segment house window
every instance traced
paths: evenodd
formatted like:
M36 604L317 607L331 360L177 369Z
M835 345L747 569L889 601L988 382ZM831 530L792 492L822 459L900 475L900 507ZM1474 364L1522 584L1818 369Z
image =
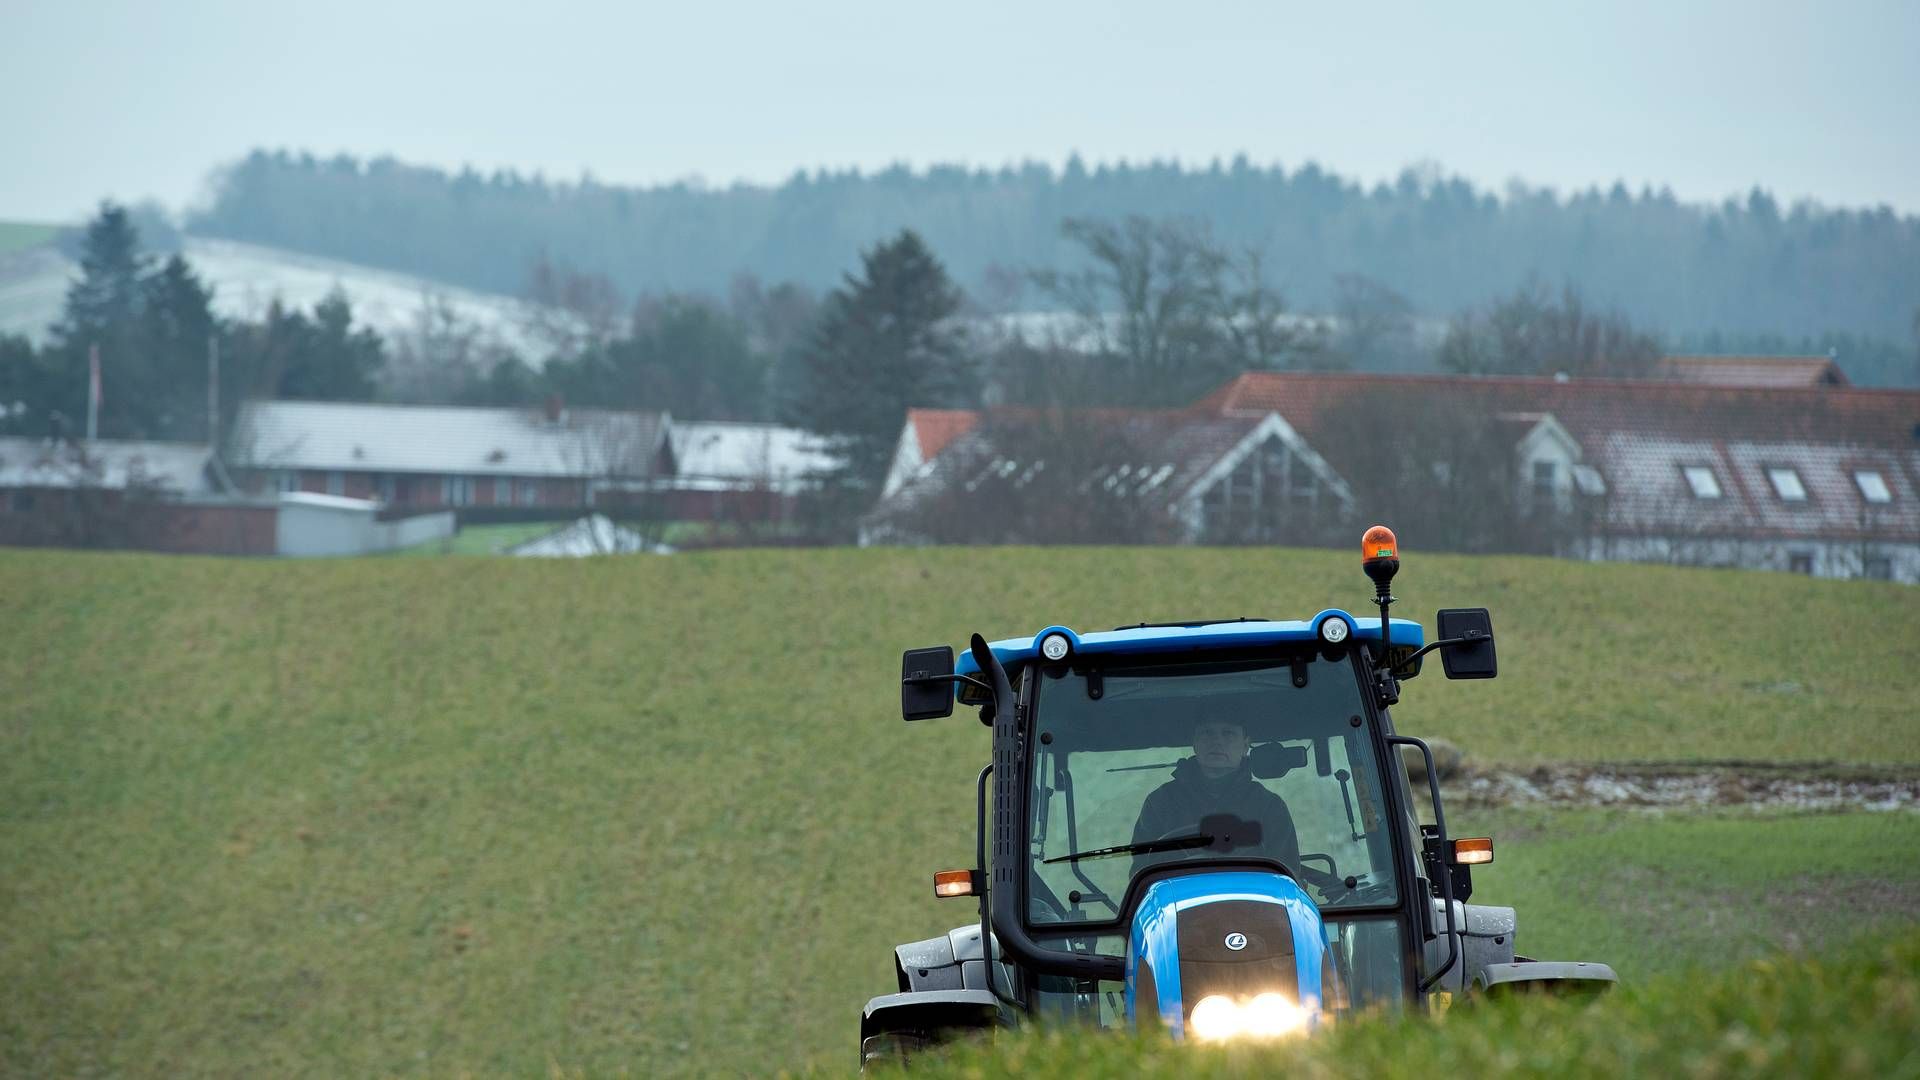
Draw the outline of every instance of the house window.
M538 504L539 494L538 480L524 479L519 482L520 504L524 506L534 506Z
M474 487L472 478L463 476L447 476L442 478L442 503L449 506L462 507L471 505Z
M34 493L27 491L15 490L8 493L7 501L8 509L13 512L28 512L32 510L34 505Z
M1888 581L1892 579L1892 563L1891 556L1869 556L1863 560L1863 577L1874 580Z
M394 476L387 474L379 474L375 479L375 485L378 496L384 502L391 503L396 500L397 486Z
M1536 506L1544 508L1551 506L1555 503L1558 474L1557 464L1552 461L1535 460L1531 465L1531 495Z
M1892 498L1890 489L1881 473L1874 470L1856 470L1853 475L1857 486L1866 502L1877 504L1891 503Z
M299 473L295 470L280 470L276 476L277 490L282 493L292 493L300 490L299 481Z
M1814 562L1813 554L1809 552L1794 552L1789 554L1788 561L1788 568L1790 572L1809 575L1813 574Z
M1682 471L1686 481L1695 498L1706 500L1718 499L1722 497L1722 490L1712 469L1706 466L1684 466Z
M1766 469L1767 475L1776 493L1784 502L1804 502L1807 498L1807 492L1796 470L1784 467Z
M337 470L328 472L326 476L326 493L335 496L343 496L345 492L345 474Z
M493 501L495 505L506 506L512 504L512 492L513 482L511 477L497 477L494 483Z
M1606 494L1606 484L1604 478L1597 469L1588 465L1578 464L1573 467L1573 478L1580 493L1587 496L1596 497Z

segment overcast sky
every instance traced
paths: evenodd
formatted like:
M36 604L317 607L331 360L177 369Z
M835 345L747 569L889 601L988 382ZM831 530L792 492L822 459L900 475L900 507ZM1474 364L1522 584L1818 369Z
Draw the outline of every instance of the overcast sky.
M1555 186L1669 184L1683 199L1714 200L1761 184L1783 199L1920 210L1920 2L1782 3L1775 0L1548 3L1443 2L1295 7L1272 3L762 3L493 3L482 0L334 0L328 3L0 1L0 219L77 220L100 198L157 198L175 209L205 196L210 170L260 146L525 171L639 184L683 178L777 182L799 168L1042 160L1174 157L1193 164L1244 152L1259 163L1311 161L1371 181L1425 160L1497 188L1513 177Z

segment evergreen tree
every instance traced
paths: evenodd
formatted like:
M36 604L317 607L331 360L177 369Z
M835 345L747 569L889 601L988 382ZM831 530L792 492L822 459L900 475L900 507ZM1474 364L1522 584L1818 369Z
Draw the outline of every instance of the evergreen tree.
M952 317L960 308L961 294L916 232L906 230L862 255L862 274L847 276L844 286L828 295L814 337L798 357L794 395L785 408L790 421L824 436L843 464L834 479L849 493L872 493L882 481L907 409L914 407L965 407L975 403L977 376Z
M140 237L125 208L106 202L80 239L81 277L70 287L61 319L53 326L52 342L42 356L50 384L40 406L46 415L58 411L68 424L65 434L84 435L90 383L90 352L99 350L102 396L97 429L101 438L193 440L206 438L206 357L217 326L211 311L211 293L177 254L156 269L142 252Z
M254 392L281 399L367 401L374 397L377 379L387 363L384 341L368 327L354 328L351 303L338 289L316 305L311 316L297 310L289 310L276 301L270 305L263 322L236 327L233 336L235 360L242 370L254 373Z
M736 318L692 297L644 298L637 308L633 335L594 346L576 357L551 359L545 367L546 388L576 405L606 408L663 410L687 420L756 419L763 417L769 366L767 357L751 346L745 326Z
M21 335L0 335L0 435L48 437L54 434L55 419L49 415L49 403L57 398L59 389L47 355L34 347L30 340ZM65 425L67 419L63 414L57 422Z
M138 365L129 365L116 396L138 394L143 430L152 437L180 441L205 440L208 436L206 385L209 347L218 327L210 308L212 295L181 256L174 255L141 282L142 298Z
M53 328L53 340L62 351L77 350L83 353L92 345L132 332L144 299L142 283L149 261L141 255L138 235L125 209L108 201L88 226L82 238L80 256L82 276L69 287L61 320Z

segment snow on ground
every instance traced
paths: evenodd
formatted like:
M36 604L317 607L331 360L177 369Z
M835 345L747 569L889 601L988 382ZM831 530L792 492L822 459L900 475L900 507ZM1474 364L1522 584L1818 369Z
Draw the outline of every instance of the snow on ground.
M268 247L218 239L186 237L182 254L214 292L213 307L223 317L258 320L276 297L286 306L308 311L337 286L350 298L357 323L370 326L391 342L412 331L429 304L443 304L487 340L504 345L536 365L544 358L544 350L525 328L535 306L512 297L469 290L412 275ZM79 273L78 264L50 244L0 255L0 333L22 334L38 342L46 340L49 326L58 319L69 284Z

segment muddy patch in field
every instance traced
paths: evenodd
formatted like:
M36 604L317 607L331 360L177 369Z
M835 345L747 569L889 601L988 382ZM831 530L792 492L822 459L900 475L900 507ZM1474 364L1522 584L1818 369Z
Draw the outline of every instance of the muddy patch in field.
M1810 766L1803 770L1761 766L1620 766L1556 765L1517 770L1463 768L1443 781L1449 800L1470 806L1625 807L1685 809L1739 807L1768 810L1920 812L1920 775L1845 771Z

